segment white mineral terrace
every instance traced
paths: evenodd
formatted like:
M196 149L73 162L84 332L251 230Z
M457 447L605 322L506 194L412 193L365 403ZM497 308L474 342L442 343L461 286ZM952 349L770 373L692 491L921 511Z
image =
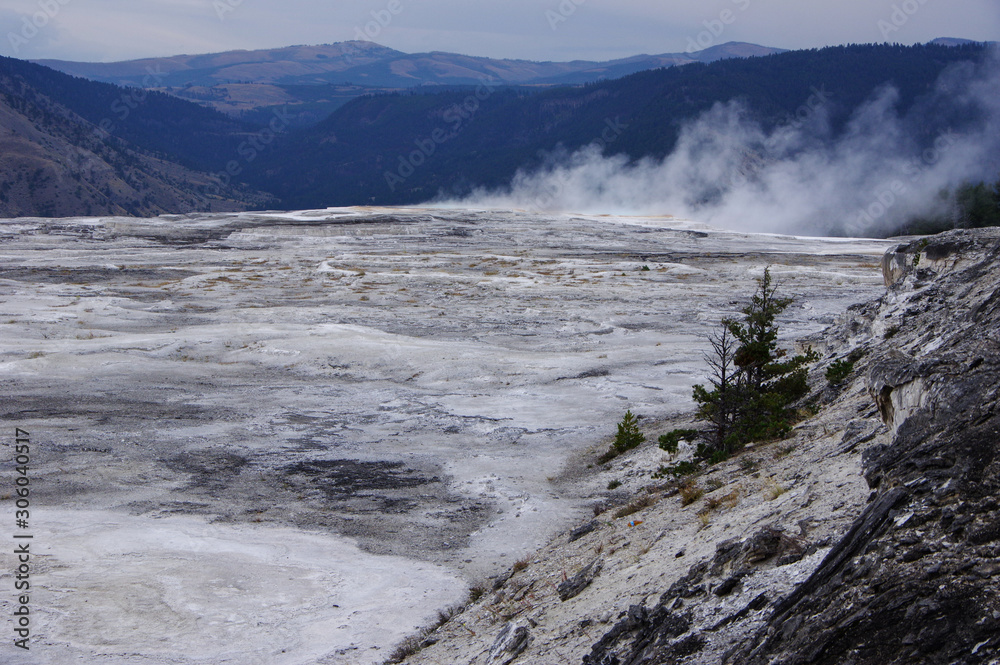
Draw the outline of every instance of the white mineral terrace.
M14 527L14 455L5 453L0 480L0 591L0 663L233 664L379 663L401 639L482 582L584 515L599 491L585 469L627 408L651 421L691 408L691 385L705 379L706 336L739 309L767 265L792 303L780 322L784 344L821 330L851 304L871 298L884 289L878 263L889 242L726 233L670 218L541 215L512 211L405 208L127 218L0 220L0 371L4 451L12 452L15 427L31 433L31 521L24 531ZM31 651L14 648L14 532L31 535Z

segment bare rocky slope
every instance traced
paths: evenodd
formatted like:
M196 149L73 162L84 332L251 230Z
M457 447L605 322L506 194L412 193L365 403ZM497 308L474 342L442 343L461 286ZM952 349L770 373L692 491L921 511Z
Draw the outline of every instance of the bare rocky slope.
M18 60L0 57L0 217L98 215L150 216L170 212L199 210L231 211L265 207L271 197L242 187L220 185L219 178L186 159L187 166L147 142L145 147L134 141L137 136L177 136L182 132L165 129L163 119L184 125L183 131L196 136L206 125L193 118L180 118L169 113L177 108L153 102L145 91L114 89L106 85L75 81L64 75ZM236 154L237 141L232 141L232 152L224 152L219 162ZM127 126L131 126L129 139L121 137ZM191 141L210 142L203 134ZM145 133L135 130L145 126Z
M595 519L558 539L473 595L479 597L436 629L404 644L396 659L414 663L649 665L671 663L997 663L1000 652L1000 463L997 456L1000 422L997 414L1000 330L1000 230L954 231L898 245L882 260L887 292L880 300L852 307L838 324L809 342L824 355L811 377L813 413L786 440L755 446L698 476L690 486L652 480L650 474L667 455L650 444L591 473L599 483L623 482L595 511ZM832 361L855 358L854 370L841 385L831 386L822 374ZM661 430L686 424L681 420L646 427L649 441Z

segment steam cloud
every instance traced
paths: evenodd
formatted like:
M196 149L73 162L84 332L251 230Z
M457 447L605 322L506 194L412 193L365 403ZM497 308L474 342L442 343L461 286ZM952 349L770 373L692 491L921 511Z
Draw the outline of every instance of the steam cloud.
M828 113L836 101L820 86L791 119L769 132L753 121L744 105L737 101L717 105L682 128L674 151L663 160L645 159L633 163L623 155L603 156L603 147L595 143L570 155L552 155L544 166L532 172L519 171L504 191L477 191L460 203L475 206L526 208L530 210L625 214L671 214L730 229L778 232L861 235L890 232L914 218L948 214L950 204L941 193L970 181L995 182L1000 172L1000 58L995 49L984 63L958 63L942 73L932 93L917 101L903 116L898 111L899 91L888 85L874 92L835 136Z

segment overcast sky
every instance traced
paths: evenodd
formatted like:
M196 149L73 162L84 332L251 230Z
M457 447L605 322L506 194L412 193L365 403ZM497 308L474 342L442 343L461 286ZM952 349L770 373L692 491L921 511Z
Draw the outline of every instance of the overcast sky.
M0 54L27 59L54 58L87 61L111 61L135 58L327 43L363 38L406 52L438 50L484 56L545 60L604 60L642 53L681 52L732 40L793 49L848 43L895 42L910 44L947 36L989 41L1000 39L1000 0L604 0L259 0L4 0L0 12Z

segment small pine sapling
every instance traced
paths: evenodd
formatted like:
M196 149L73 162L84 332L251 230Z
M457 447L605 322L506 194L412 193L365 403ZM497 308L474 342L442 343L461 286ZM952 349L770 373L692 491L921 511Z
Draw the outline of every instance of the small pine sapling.
M622 421L618 425L618 429L613 446L614 450L620 454L637 447L645 441L645 437L639 429L638 424L638 418L629 409L624 416Z

